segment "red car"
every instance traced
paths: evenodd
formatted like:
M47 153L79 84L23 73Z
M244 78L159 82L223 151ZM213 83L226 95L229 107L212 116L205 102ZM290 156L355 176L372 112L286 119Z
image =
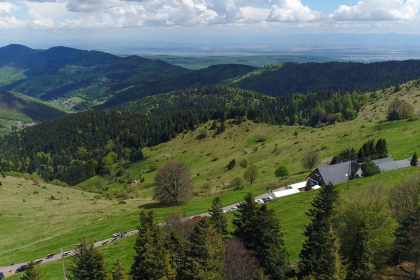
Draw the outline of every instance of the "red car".
M202 216L200 215L194 215L196 216L192 217L192 220L198 220L202 218Z

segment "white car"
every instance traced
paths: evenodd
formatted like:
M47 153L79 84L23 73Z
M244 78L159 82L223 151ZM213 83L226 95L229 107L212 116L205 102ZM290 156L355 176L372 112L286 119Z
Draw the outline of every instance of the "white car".
M261 199L256 199L255 202L257 202L258 204L262 204L265 202Z
M235 207L231 207L229 210L229 211L233 211L238 209L238 207L234 206Z

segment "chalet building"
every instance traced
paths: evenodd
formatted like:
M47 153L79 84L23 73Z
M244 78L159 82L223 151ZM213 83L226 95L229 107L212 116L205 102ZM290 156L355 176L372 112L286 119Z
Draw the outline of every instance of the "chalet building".
M386 158L375 160L372 161L380 168L381 173L395 170L403 168L410 167L411 166L410 161L412 159L405 159L397 161L394 161L391 156L387 158Z
M322 187L326 185L331 182L333 184L337 184L348 181L350 175L352 170L356 177L362 177L362 172L360 166L360 164L347 161L348 162L344 162L335 164L327 166L320 167L314 170L308 177L313 183Z

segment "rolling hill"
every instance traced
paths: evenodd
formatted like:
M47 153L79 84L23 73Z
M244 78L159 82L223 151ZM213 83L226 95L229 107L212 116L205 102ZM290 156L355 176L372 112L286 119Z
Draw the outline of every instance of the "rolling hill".
M0 133L10 132L12 127L18 127L19 125L24 126L30 123L36 122L42 122L46 120L53 119L58 117L64 115L64 112L50 106L38 100L19 94L2 91L0 90Z

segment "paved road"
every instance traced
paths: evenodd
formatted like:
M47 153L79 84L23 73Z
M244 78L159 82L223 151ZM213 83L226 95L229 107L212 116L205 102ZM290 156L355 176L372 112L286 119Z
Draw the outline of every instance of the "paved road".
M0 272L4 273L6 277L11 275L14 274L16 269L23 265L29 263L27 262L23 262L25 263L21 263L8 266L4 267L0 267ZM139 231L136 230L132 230L134 231L127 232L123 237L116 239L110 238L100 241L94 243L94 246L97 247L104 245L108 243L117 241L123 238L134 235ZM42 264L59 260L63 259L61 253L58 254L56 254L49 258L45 257L37 260ZM232 209L232 207L240 204L240 202L227 206L223 207L223 211L224 209L227 213L231 207ZM255 199L260 199L269 196L269 194L267 193L255 197ZM65 258L74 254L74 250L73 250L67 252L67 254L65 254ZM198 215L207 216L210 214L206 213L204 213Z

